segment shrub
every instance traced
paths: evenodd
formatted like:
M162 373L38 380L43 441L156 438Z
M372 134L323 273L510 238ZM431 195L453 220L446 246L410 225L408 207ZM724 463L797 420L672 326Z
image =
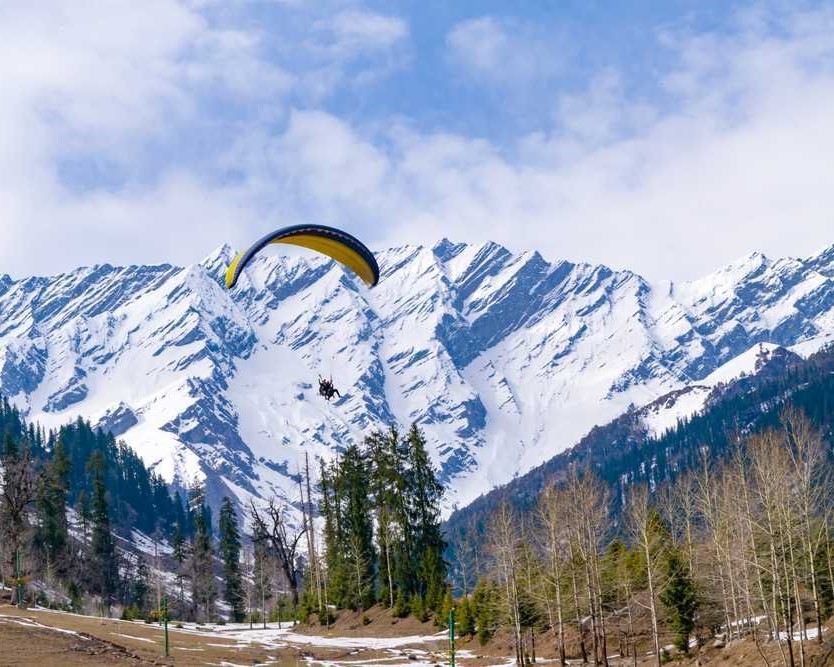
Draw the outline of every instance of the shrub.
M393 614L398 618L404 618L408 616L410 612L410 608L402 591L398 591L393 610Z

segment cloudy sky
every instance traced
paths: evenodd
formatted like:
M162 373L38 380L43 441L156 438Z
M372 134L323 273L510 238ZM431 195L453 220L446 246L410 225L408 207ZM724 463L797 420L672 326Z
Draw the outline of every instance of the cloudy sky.
M634 269L652 278L692 279L757 248L773 256L805 256L834 240L834 6L795 3L731 3L696 0L558 0L426 0L367 2L344 0L102 0L98 2L41 2L6 0L0 6L0 274L50 273L93 262L194 262L225 241L237 246L281 224L309 221L345 226L377 247L395 243L493 239L515 249L538 248L546 257L590 261Z

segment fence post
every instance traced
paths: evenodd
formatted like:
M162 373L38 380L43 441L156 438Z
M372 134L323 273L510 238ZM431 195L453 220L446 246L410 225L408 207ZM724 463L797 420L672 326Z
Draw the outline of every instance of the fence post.
M168 601L167 596L163 596L162 601L162 612L164 631L164 654L167 658L169 655L169 645L168 622Z
M450 652L450 667L455 667L455 611L453 606L449 613L449 630Z

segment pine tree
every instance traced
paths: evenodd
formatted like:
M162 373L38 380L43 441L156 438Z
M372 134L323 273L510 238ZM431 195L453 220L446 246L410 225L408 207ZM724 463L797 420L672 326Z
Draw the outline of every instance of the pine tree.
M398 432L392 428L388 434L377 432L366 439L366 443L372 468L370 475L370 489L376 522L376 531L379 554L379 601L390 607L394 607L396 593L395 578L398 535L402 532L396 522L398 501L397 494L398 477L397 454Z
M341 515L341 509L336 484L338 473L338 465L334 462L330 467L323 462L321 466L320 481L320 501L319 510L324 520L324 530L326 582L327 593L325 602L333 602L336 606L341 607L345 599L345 555L340 546L343 542L344 537L343 522Z
M180 523L177 525L172 544L173 548L173 557L177 564L176 579L179 595L178 599L180 609L182 609L184 604L184 580L187 574L184 564L187 558L187 546Z
M403 618L409 615L410 610L404 591L398 588L393 609L394 617Z
M219 519L218 534L220 555L223 561L223 571L225 586L225 598L232 610L232 617L235 622L241 622L245 617L245 600L240 565L241 542L236 515L230 497L223 497Z
M690 575L685 561L677 549L669 549L666 564L666 585L659 598L667 610L669 627L675 632L675 645L680 651L687 652L689 648L689 639L695 624L695 617L697 610L697 595L694 583Z
M100 595L108 608L114 600L119 581L117 557L112 535L105 483L105 465L104 458L100 451L95 451L90 458L88 468L93 478L91 555L90 561L89 578L92 584L92 590Z
M192 584L192 598L196 619L210 621L214 615L214 607L217 596L217 588L214 575L213 560L214 553L208 528L205 524L206 513L199 507L195 518L195 532L190 565L190 576Z
M273 597L272 582L273 565L269 551L269 538L265 524L261 521L254 521L252 534L253 550L252 575L253 579L252 595L254 606L260 608L260 615L265 624L267 615L268 604Z
M147 600L149 589L149 573L147 565L141 554L137 558L136 569L132 586L131 596L133 604L140 613L145 614L147 610Z
M173 501L174 507L174 521L176 526L176 530L180 533L183 538L188 537L191 533L188 521L188 513L186 512L180 492L176 490Z
M345 585L347 594L347 602L352 608L362 610L371 606L374 600L375 562L371 508L368 493L369 483L367 462L358 446L352 445L346 449L340 463L340 474L336 486L344 504L345 540L343 545L346 555Z
M424 437L415 424L403 439L394 427L385 433L377 432L367 438L363 449L348 447L338 461L329 466L323 464L320 477L320 512L323 517L328 599L339 607L366 608L374 599L394 608L395 615L401 615L414 602L421 617L424 611L439 612L446 592L447 565L443 557L446 545L441 532L440 507L443 491L429 457Z
M476 628L470 597L463 597L458 603L456 611L456 626L459 637L469 637L474 636Z
M438 612L435 617L435 623L440 627L447 628L448 626L449 617L451 610L455 608L454 600L452 594L451 587L447 587L446 594L443 596L442 603Z
M39 523L36 541L45 561L47 572L61 577L65 575L68 564L68 530L66 512L68 489L69 461L62 443L59 439L54 446L52 460L44 466L38 481L37 504Z
M419 594L415 593L411 598L409 602L409 606L412 616L422 623L428 621L429 616L424 599Z
M81 524L82 532L82 538L85 543L88 541L89 537L90 526L92 522L92 510L91 510L89 497L87 493L84 489L81 489L78 494L76 505L76 510Z
M13 460L18 459L19 451L18 445L12 430L6 430L4 437L4 443L2 456L4 460Z
M415 530L414 550L411 561L416 564L419 581L417 592L424 598L428 609L439 610L446 585L447 565L442 557L447 545L442 536L440 516L440 504L444 490L438 479L428 454L424 435L414 423L406 438L409 466L407 477L409 495L411 500L410 507L411 520Z
M480 578L477 583L473 592L471 606L471 611L477 631L477 635L481 645L487 644L495 632L496 620L496 602L498 593L495 585L486 579Z

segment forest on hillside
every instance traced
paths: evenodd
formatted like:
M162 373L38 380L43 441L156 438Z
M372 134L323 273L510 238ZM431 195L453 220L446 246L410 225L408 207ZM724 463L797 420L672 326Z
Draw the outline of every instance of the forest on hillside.
M0 467L0 575L12 603L29 603L87 613L109 614L118 609L127 617L145 616L158 609L164 593L163 572L166 568L175 571L178 591L170 591L179 617L196 617L207 600L215 597L213 530L212 514L199 483L193 483L186 497L172 491L162 478L147 469L135 452L108 433L95 429L82 419L48 432L23 420L18 410L4 398L0 401L0 431L3 435ZM220 548L227 541L237 539L237 520L230 502L225 501L218 522ZM153 543L154 554L146 554L132 543L138 530ZM184 594L186 579L191 584L188 597Z
M216 522L200 482L194 480L185 494L173 489L148 469L129 447L80 419L51 432L24 421L17 409L5 399L0 400L0 432L4 436L0 456L0 576L12 604L34 604L78 612L156 620L166 596L171 617L179 620L263 622L314 615L326 624L341 609L364 609L383 601L400 614L426 619L450 603L439 506L443 491L429 458L424 436L415 425L403 437L396 428L371 434L362 445L349 446L337 460L321 464L318 482L312 479L309 465L298 481L299 498L290 502L273 498L240 509L227 497L222 500Z
M802 412L790 407L781 412L776 426L740 438L722 460L712 459L703 447L700 462L671 482L657 486L637 480L619 495L589 468L571 467L563 480L549 484L530 508L521 511L505 500L487 517L484 539L461 540L455 555L463 580L463 596L457 603L461 619L459 631L487 642L497 631L511 634L519 666L535 660L536 644L555 642L560 665L571 658L606 666L611 653L636 659L651 651L659 665L670 652L688 652L709 642L748 638L753 641L763 664L804 665L811 646L822 641L820 629L834 612L834 519L831 514L831 446Z

